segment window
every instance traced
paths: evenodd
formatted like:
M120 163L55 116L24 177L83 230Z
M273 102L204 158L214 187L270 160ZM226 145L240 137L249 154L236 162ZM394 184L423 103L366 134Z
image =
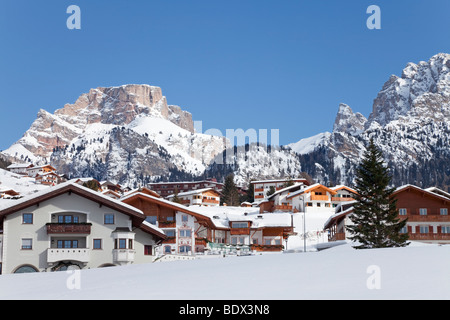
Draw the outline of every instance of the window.
M420 226L420 233L424 233L425 234L429 232L429 227L427 226Z
M24 213L22 216L22 223L25 224L32 224L33 222L33 214L31 213Z
M407 209L405 208L400 208L399 211L399 215L405 216L406 214L407 216Z
M58 218L58 223L64 223L68 224L73 223L79 223L79 218L78 216L66 215L59 215Z
M232 237L231 240L231 244L236 245L237 245L237 237Z
M171 229L173 230L163 230L166 236L169 237L175 237L175 230Z
M166 254L170 254L171 252L171 246L165 246L164 249L164 253Z
M174 217L172 216L168 216L167 218L166 216L166 221L170 221L173 222L174 221Z
M102 240L100 239L93 239L93 249L98 249L96 250L102 249Z
M248 228L248 223L246 222L232 222L232 228Z
M119 242L118 249L126 249L126 239L119 239L118 244Z
M265 245L271 245L272 243L271 239L265 239L264 242Z
M25 239L22 239L21 249L24 250L31 250L32 248L32 239L27 238L23 238Z
M105 214L104 217L104 224L114 224L114 215L112 214Z
M152 245L144 245L144 255L151 255L153 254L153 250Z
M145 220L146 221L154 225L156 225L157 220L157 216L147 216Z
M257 238L253 238L252 240L252 244L257 245L258 243L258 239Z
M78 240L58 240L57 243L57 248L78 248Z
M187 215L183 215L182 218L182 222L188 222L188 216Z
M187 252L191 251L191 247L187 245L182 245L184 246L180 246L180 253L189 253Z
M440 208L440 215L448 215L448 209L446 208Z
M450 226L441 226L441 233L448 234L450 234Z
M399 232L399 233L404 234L408 233L407 226L405 226L401 228Z
M306 206L308 207L312 207L313 206L312 202L307 202Z
M281 245L281 240L279 239L275 239L275 245Z
M419 210L419 214L422 215L427 215L427 208L420 208Z
M179 234L180 237L191 237L191 230L189 229L180 229Z

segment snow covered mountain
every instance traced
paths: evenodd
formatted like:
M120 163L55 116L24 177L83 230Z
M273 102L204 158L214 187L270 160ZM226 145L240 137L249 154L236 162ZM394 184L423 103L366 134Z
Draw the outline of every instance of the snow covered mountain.
M18 161L44 162L49 161L61 172L73 176L91 176L101 179L109 179L121 183L133 185L160 178L169 178L172 173L184 173L195 177L203 173L208 163L225 148L225 140L219 137L195 133L191 114L178 107L168 104L159 87L144 85L125 85L118 87L90 89L89 93L82 94L74 104L67 104L53 114L41 109L36 119L20 140L3 152Z
M408 63L400 77L392 75L379 92L373 103L373 110L368 119L359 113L354 113L348 105L341 104L331 133L325 133L288 145L293 150L299 152L301 164L304 170L323 183L344 183L349 185L353 184L354 170L369 140L373 138L377 146L381 148L392 174L394 185L412 183L422 187L434 185L443 188L450 188L450 54L440 53L430 58L429 62Z
M231 148L229 141L225 138L195 132L191 114L177 106L169 105L160 88L147 85L127 85L116 87L92 89L87 93L81 95L74 104L67 104L53 114L41 109L36 119L20 140L3 152L13 161L49 161L61 172L73 176L90 176L133 186L156 180L185 180L214 177L220 180L230 173L234 173L238 184L244 185L251 179L256 179L304 176L305 172L315 180L324 184L353 184L354 170L361 157L370 138L380 147L390 168L395 186L410 183L423 187L436 186L446 189L450 187L450 55L441 53L417 64L408 63L400 77L392 75L384 85L374 100L372 112L368 119L345 104L340 104L332 132L325 132L279 148L257 144Z

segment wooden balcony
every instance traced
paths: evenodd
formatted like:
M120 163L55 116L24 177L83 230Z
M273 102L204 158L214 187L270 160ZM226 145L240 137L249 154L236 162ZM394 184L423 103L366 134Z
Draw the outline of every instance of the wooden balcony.
M90 234L91 232L91 223L48 223L46 224L47 228L47 234Z
M174 221L158 221L158 227L161 228L175 228L176 226L176 222Z
M220 202L220 201L213 199L203 199L202 201L203 203L214 204L219 204Z
M356 199L349 197L333 197L332 196L331 201L343 202L348 201L352 201Z
M329 197L326 195L311 195L311 201L329 201Z
M274 208L276 209L274 210L290 211L292 211L292 205L276 205Z
M409 214L407 215L398 215L399 220L400 219L408 219L408 222L450 222L450 216L448 215L442 215L436 214L432 215L432 214L427 215Z
M330 241L334 241L345 240L345 233L343 232L337 232L339 233L331 234L329 235L328 240Z
M248 228L231 228L230 231L230 235L249 235L250 233L250 229Z
M164 244L175 244L176 242L176 237L174 236L172 237L168 237L163 241L161 242Z
M256 188L255 187L254 192L263 192L264 190L264 188Z
M424 241L450 241L450 234L445 234L441 233L439 234L431 233L409 233L409 240Z

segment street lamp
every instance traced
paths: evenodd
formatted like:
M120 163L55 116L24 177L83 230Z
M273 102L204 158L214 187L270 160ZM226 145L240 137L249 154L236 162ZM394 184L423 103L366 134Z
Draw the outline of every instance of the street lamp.
M304 242L304 252L306 252L306 211L304 195L302 196L303 208L304 213L303 216L303 228L304 234L303 232Z

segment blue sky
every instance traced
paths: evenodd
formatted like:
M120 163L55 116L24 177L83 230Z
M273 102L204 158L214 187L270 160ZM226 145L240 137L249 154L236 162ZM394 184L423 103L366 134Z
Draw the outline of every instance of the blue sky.
M280 144L286 144L332 129L339 103L347 103L353 110L368 116L371 112L373 100L391 74L399 75L408 62L418 62L440 52L450 52L449 29L450 0L409 1L355 0L338 1L312 0L305 1L283 0L145 0L73 1L55 0L38 1L0 0L0 105L2 112L0 119L0 149L6 149L28 129L40 108L52 112L68 103L74 103L77 97L95 87L139 83L160 86L169 103L179 105L193 114L193 119L203 121L203 131L214 127L225 133L225 129L280 129ZM81 30L70 30L66 28L67 8L72 3L81 8ZM368 30L366 8L373 3L381 8L381 30Z

